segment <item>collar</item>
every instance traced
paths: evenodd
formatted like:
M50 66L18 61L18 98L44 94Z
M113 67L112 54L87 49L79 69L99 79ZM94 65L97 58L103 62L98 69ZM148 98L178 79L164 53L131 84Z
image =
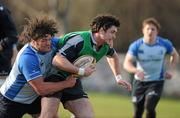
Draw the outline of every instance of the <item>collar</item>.
M92 43L95 45L97 45L97 43L94 38L91 31L90 30L90 34L92 41Z
M149 45L153 45L159 43L159 37L157 36L154 43L152 44L147 44ZM145 43L146 44L144 40L144 36L143 38L143 43Z

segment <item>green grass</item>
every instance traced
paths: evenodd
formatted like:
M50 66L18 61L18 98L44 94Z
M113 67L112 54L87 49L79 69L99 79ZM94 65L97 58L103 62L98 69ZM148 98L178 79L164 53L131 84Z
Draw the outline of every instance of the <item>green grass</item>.
M91 103L92 103L94 108L95 114L95 118L132 118L133 111L133 107L132 105L130 95L129 97L121 96L122 95L108 94L90 93L89 95ZM157 118L178 118L180 115L180 111L179 113L180 107L180 100L162 98L158 105L156 109L157 113ZM59 114L61 114L61 118L69 118L70 116L70 115L68 111L63 109L62 105L61 105L59 110ZM22 118L31 118L27 115L26 115Z

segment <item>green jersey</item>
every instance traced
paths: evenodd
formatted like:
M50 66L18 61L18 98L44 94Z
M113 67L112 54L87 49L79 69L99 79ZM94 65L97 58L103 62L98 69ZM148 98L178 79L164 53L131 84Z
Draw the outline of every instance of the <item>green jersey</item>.
M109 45L105 43L106 44L102 45L102 47L97 51L94 49L91 43L92 40L91 33L90 31L82 31L80 32L74 32L67 34L62 37L61 38L60 42L59 43L60 45L64 45L67 40L75 36L79 35L84 39L84 43L82 48L80 52L78 53L78 57L82 56L83 55L89 55L95 58L96 60L97 61L98 61L104 56L108 53L109 49Z
M94 48L91 42L92 42L92 38L91 33L90 31L82 31L80 32L75 32L69 33L63 36L59 42L60 47L66 44L67 41L72 38L79 35L83 40L83 45L81 49L78 53L77 55L78 55L76 59L81 56L85 55L89 55L95 58L97 63L103 56L107 55L108 52L110 48L108 44L105 43L105 44L101 46L101 47L97 52ZM59 74L66 76L69 75L67 72L63 71L59 71Z

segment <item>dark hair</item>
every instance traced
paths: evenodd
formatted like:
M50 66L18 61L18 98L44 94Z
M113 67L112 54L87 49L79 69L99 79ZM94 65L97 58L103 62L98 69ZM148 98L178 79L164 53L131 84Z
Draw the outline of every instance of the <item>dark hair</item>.
M42 17L37 17L29 19L27 19L27 23L28 24L24 25L24 28L19 38L21 39L19 40L25 43L26 41L26 43L31 41L32 40L37 40L38 38L42 38L46 36L46 34L51 34L49 35L53 36L58 32L57 25L56 21L53 19L47 16L40 16Z
M108 29L113 26L119 27L120 26L120 22L119 21L115 16L109 15L100 15L96 16L93 20L91 26L90 24L91 28L91 31L94 33L99 31L101 27L102 28L103 28L105 32L107 29Z
M161 29L161 25L160 24L155 18L151 17L146 19L142 22L142 27L143 27L147 24L151 24L155 25L158 31Z

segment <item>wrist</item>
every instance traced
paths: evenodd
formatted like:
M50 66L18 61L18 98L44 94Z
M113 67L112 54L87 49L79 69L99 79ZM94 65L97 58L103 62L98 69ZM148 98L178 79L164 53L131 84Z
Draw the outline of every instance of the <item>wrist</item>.
M123 79L121 75L119 74L115 76L115 78L117 82Z
M79 68L78 73L78 75L83 76L85 73L85 69L83 68Z

